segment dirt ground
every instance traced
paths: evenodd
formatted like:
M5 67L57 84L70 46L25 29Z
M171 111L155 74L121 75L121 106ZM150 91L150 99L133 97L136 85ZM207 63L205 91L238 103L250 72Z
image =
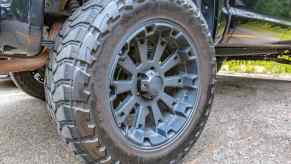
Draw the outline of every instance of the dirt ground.
M212 113L206 128L195 146L187 156L185 160L185 164L291 164L291 82L252 79L248 79L229 77L218 78L216 94ZM0 85L0 164L76 164L80 163L65 147L56 134L56 132L49 120L45 108L45 103L41 101L28 96L13 86L10 81L5 81L1 80Z

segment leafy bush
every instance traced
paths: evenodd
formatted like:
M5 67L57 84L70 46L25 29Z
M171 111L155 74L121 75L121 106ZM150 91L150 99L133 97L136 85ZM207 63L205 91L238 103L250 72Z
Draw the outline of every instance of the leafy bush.
M246 5L250 6L254 6L254 9L262 11L271 15L288 18L291 18L291 9L290 11L291 5L291 1L289 0L245 0Z

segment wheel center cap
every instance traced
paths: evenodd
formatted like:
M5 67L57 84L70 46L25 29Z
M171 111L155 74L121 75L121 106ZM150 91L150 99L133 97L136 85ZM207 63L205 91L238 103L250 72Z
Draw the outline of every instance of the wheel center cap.
M147 99L152 99L157 96L158 96L162 88L162 83L163 85L162 79L159 75L159 74L154 71L150 70L151 71L147 71L144 75L143 73L144 77L140 80L140 91L142 96Z

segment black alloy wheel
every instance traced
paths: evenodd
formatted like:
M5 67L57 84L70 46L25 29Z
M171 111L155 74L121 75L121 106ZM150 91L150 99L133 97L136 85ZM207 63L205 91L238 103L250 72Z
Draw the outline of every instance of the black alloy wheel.
M191 119L191 115L196 111L199 94L199 75L198 66L199 60L196 55L197 51L183 28L171 21L160 19L153 19L136 26L129 36L125 37L121 44L121 48L115 56L110 76L108 92L110 96L111 109L118 127L123 135L127 137L135 146L146 149L152 149L174 141L188 124Z

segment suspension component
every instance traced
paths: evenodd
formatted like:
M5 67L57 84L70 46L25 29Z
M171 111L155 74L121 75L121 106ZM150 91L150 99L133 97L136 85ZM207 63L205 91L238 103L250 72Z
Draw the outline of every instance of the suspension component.
M46 64L48 57L49 51L49 47L45 47L40 54L41 55L30 57L16 57L18 56L7 58L9 60L0 60L0 73L6 73L15 72L32 71L36 70L42 67ZM56 37L62 26L62 23L55 23L51 28L51 29L49 33L49 38L48 38L51 45L54 45L54 43L53 43Z
M0 60L0 73L2 74L12 72L32 71L33 71L44 66L46 63L48 56L49 52L47 48L45 48L41 53L41 55L36 56L32 57L22 58L14 57L8 60Z

